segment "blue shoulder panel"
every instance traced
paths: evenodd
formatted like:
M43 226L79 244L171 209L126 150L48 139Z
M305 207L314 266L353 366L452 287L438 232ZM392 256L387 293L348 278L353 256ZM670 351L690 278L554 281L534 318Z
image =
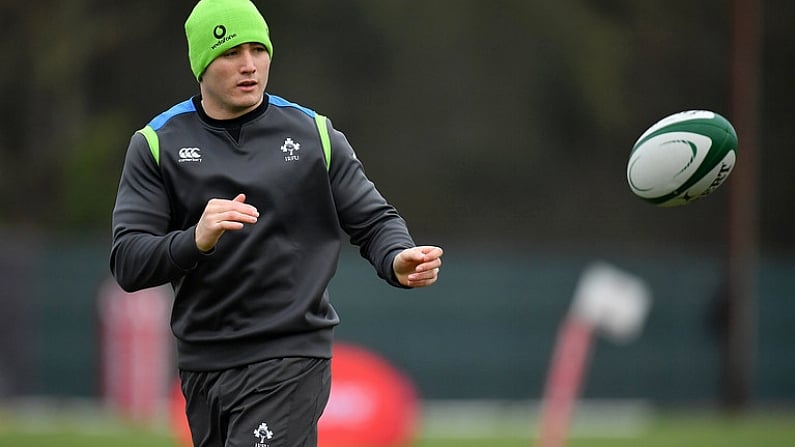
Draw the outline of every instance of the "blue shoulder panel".
M316 113L312 110L292 102L286 100L276 95L268 94L269 104L279 107L292 107L297 109L301 111L310 117L314 119Z
M175 105L166 111L157 116L147 125L156 131L163 127L167 121L177 115L196 111L195 107L191 99L187 100Z

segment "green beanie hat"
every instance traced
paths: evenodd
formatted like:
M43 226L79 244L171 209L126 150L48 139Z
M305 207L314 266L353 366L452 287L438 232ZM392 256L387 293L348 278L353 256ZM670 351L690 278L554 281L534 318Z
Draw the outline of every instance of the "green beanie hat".
M196 5L185 23L185 31L188 43L189 56L191 68L197 80L199 80L209 64L217 57L229 49L242 44L254 42L263 44L272 57L273 50L269 35L269 29L265 20L251 0L200 0Z

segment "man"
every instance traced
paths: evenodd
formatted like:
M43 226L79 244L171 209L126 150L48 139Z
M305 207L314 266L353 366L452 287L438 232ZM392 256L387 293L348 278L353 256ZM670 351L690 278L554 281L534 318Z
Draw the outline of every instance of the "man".
M305 108L265 92L273 49L266 22L251 0L199 0L185 24L191 68L200 86L200 94L163 112L130 139L113 214L113 243L109 267L123 289L131 291L171 282L175 293L171 326L177 340L178 365L193 439L195 446L315 446L317 423L329 396L332 331L339 321L325 290L337 267L342 229L383 279L393 286L406 288L425 287L436 282L443 250L436 246L415 246L403 220L369 181L346 138L327 119Z

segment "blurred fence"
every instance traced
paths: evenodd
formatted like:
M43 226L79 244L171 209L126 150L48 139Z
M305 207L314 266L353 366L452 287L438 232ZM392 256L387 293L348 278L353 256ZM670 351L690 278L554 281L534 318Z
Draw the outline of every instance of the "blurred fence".
M430 289L408 291L390 288L376 277L370 266L351 249L345 251L330 292L342 320L336 337L368 347L384 355L415 380L422 398L533 399L540 397L558 324L568 308L581 269L595 259L578 253L518 252L491 252L487 255L460 247L447 247L441 282ZM89 237L49 240L22 237L4 241L0 261L0 280L3 284L0 303L0 398L19 395L96 396L100 391L98 289L109 276L107 265L108 242ZM640 338L624 346L601 340L596 345L583 392L584 397L646 399L661 403L694 402L708 403L718 401L722 384L723 344L726 338L722 302L724 262L719 258L677 254L652 257L612 256L604 259L647 280L653 292L652 309ZM753 396L756 402L795 403L795 333L789 320L795 311L795 259L761 259L757 276L756 333Z

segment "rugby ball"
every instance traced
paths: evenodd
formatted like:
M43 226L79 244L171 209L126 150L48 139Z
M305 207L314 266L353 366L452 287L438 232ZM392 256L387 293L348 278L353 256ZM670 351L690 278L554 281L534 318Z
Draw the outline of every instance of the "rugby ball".
M627 178L631 191L640 198L654 205L668 207L684 205L711 194L726 180L735 165L738 142L736 132L728 120L715 112L703 110L690 110L667 116L653 125L640 136L633 146L627 167Z

